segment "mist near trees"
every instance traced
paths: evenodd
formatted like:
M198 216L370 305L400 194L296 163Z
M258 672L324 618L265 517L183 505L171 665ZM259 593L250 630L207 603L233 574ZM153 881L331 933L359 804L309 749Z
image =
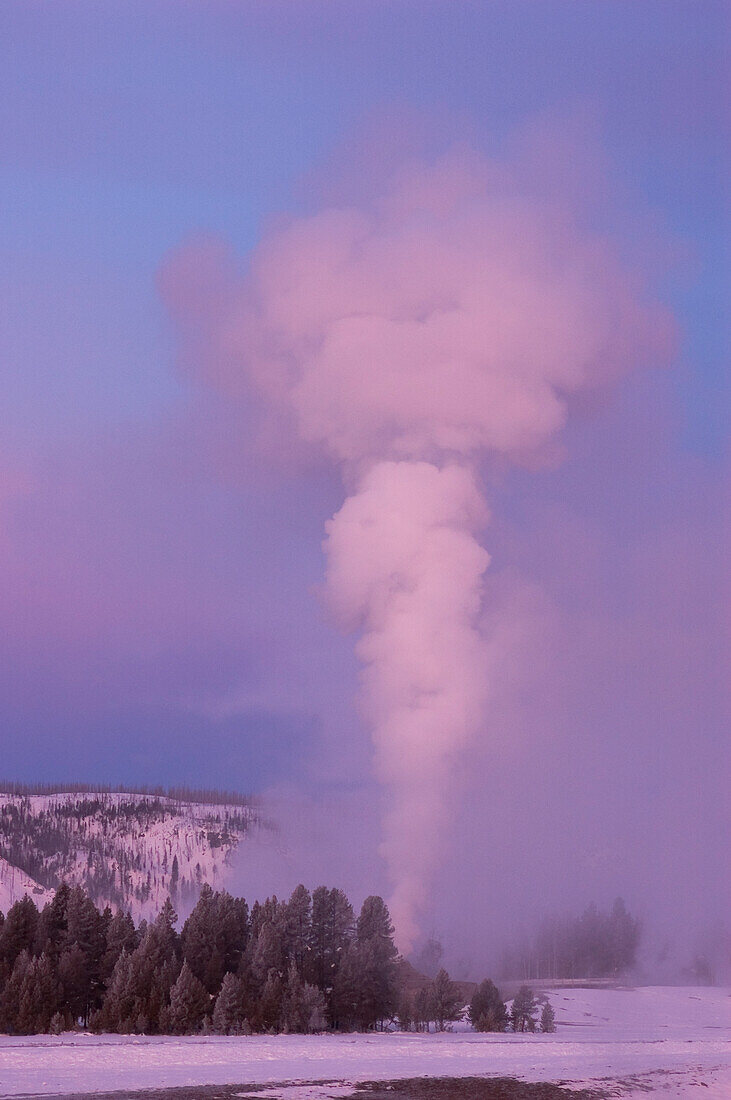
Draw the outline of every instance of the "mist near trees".
M610 911L604 912L592 903L578 918L548 918L543 921L534 937L507 949L503 957L501 977L568 979L591 977L601 978L616 977L630 970L635 962L641 934L641 923L629 913L623 899L617 897Z
M154 920L135 923L129 913L98 908L83 887L63 883L40 912L28 895L0 916L0 1031L27 1034L82 1027L101 1032L186 1034L204 1031L222 1034L379 1030L395 1026L404 1031L445 1031L465 1015L476 1031L535 1031L539 1007L541 1031L551 1031L556 1023L549 1005L537 999L527 984L520 985L509 1011L502 991L489 978L479 984L454 982L441 963L441 944L432 937L422 952L425 975L398 954L389 908L377 894L366 898L357 914L344 891L319 885L312 893L300 883L285 901L273 895L249 905L246 900L204 885L193 909L178 930L178 916L169 897ZM570 959L577 977L616 976L633 965L640 929L620 898L606 915L592 907L574 921L542 930L535 944L552 946L551 966L560 958ZM548 954L515 956L522 969L549 967Z

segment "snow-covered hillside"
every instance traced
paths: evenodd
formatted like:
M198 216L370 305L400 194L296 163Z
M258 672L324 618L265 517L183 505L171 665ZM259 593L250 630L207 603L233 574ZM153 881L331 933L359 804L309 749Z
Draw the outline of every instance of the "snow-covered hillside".
M557 1010L558 1030L553 1034L482 1034L469 1031L431 1035L411 1033L221 1037L60 1036L0 1037L0 1097L103 1092L212 1084L271 1084L265 1095L282 1100L320 1100L353 1095L343 1082L376 1081L418 1077L516 1076L527 1081L562 1081L570 1088L592 1087L623 1100L726 1100L731 1094L731 998L729 989L656 987L632 989L554 989L548 993ZM331 1081L317 1088L295 1085L296 1081Z
M27 892L39 905L45 902L62 879L85 887L97 903L130 909L137 920L155 914L169 894L184 909L193 902L204 882L221 889L226 884L232 854L257 817L250 805L225 802L218 804L153 794L74 791L49 794L0 794L0 910L5 911Z
M8 908L17 900L26 894L30 895L39 907L52 897L53 893L42 886L26 873L0 856L0 912L7 912Z

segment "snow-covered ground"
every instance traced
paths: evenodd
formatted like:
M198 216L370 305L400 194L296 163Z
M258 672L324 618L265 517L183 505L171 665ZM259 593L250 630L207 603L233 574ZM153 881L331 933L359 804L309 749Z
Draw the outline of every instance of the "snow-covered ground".
M424 1076L517 1076L530 1081L561 1081L578 1085L612 1085L619 1097L649 1097L653 1100L702 1096L709 1100L731 1099L731 989L649 987L633 989L554 989L549 996L556 1009L558 1029L554 1035L480 1035L466 1030L434 1036L413 1034L158 1038L70 1035L59 1037L0 1038L0 1097L206 1084L325 1081L350 1082ZM333 1086L305 1089L299 1084L270 1090L267 1095L295 1099L344 1095Z

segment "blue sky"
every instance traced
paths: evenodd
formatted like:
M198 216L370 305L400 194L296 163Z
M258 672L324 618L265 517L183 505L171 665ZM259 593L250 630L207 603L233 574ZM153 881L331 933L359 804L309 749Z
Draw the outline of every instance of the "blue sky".
M244 252L256 240L262 218L290 204L295 182L349 135L364 115L396 104L453 117L456 129L466 123L488 149L537 112L584 112L593 118L620 177L643 194L697 254L701 277L692 286L669 289L686 323L694 375L681 378L690 439L698 447L717 446L722 426L715 415L722 385L718 319L724 281L722 180L725 22L724 4L710 2L478 3L173 3L11 3L3 4L0 91L6 106L0 131L0 238L6 267L20 274L10 303L8 373L11 402L2 419L11 436L28 443L38 427L51 435L128 412L144 414L175 395L165 325L155 302L154 275L166 251L201 229L222 234ZM35 330L35 317L57 315L58 356L53 364Z
M681 355L663 380L625 393L625 400L661 424L663 455L638 478L638 500L665 500L676 466L699 463L696 498L720 479L725 448L726 334L721 317L728 285L723 198L728 6L711 1L486 2L315 2L44 2L5 0L0 15L0 348L3 382L0 459L8 472L5 673L3 770L15 778L54 780L79 769L84 779L177 783L186 779L256 788L293 776L303 756L327 757L339 782L356 782L368 753L351 703L355 674L350 645L325 622L313 591L321 579L321 523L339 504L336 475L320 469L294 483L206 469L191 458L196 427L177 428L199 396L176 364L176 337L158 295L157 274L170 251L203 232L220 235L245 259L268 217L302 203L300 181L321 168L370 116L413 111L442 142L452 132L487 152L499 149L516 129L544 116L580 117L597 137L619 186L649 210L679 251L660 287L683 332ZM546 499L598 510L607 532L616 520L616 505L596 491L612 479L582 428L573 462L544 482ZM221 444L235 452L238 428L219 410ZM562 589L546 563L527 560L524 568ZM243 740L239 766L231 769L231 722ZM516 518L542 488L505 506ZM495 554L508 556L512 540L503 531ZM159 677L140 674L140 663L160 665ZM623 599L621 578L606 601ZM603 432L619 431L611 413Z

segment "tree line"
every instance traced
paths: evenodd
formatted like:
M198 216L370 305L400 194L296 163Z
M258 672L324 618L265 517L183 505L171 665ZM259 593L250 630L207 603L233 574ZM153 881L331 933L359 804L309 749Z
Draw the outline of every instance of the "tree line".
M503 978L545 979L606 978L614 977L634 967L641 932L640 922L629 913L623 900L618 897L610 911L604 912L592 903L579 917L545 919L533 937L505 952L501 969Z
M367 897L357 917L345 892L320 886L311 893L300 884L286 901L275 896L249 906L245 900L204 885L196 905L178 932L178 918L169 897L154 921L135 923L128 912L99 909L84 888L63 883L40 912L29 895L16 902L0 920L0 1032L31 1034L83 1027L100 1032L163 1034L210 1032L221 1034L378 1030L388 1025L415 1031L444 1030L464 1015L465 995L444 968L414 989L414 972L398 955L388 908L380 896ZM522 986L509 1009L492 980L476 987L466 1015L476 1031L536 1031L538 1003L529 987ZM541 1031L554 1031L553 1011L547 1001L542 1007Z
M0 798L4 795L16 797L48 796L58 794L124 794L150 796L155 796L182 803L197 803L209 805L246 806L254 806L256 801L254 796L216 788L194 788L183 785L170 787L141 785L135 786L100 784L73 782L64 784L52 783L37 783L31 784L14 781L0 781Z
M399 993L398 959L389 912L381 897L367 897L357 917L346 895L338 889L298 887L286 902L273 897L249 907L245 900L204 886L198 901L179 932L173 903L168 899L155 920L136 925L128 913L99 910L82 887L62 884L40 913L30 896L15 903L0 921L0 1031L18 1033L57 1032L79 1025L98 1031L183 1034L203 1030L232 1033L378 1028L395 1016Z

